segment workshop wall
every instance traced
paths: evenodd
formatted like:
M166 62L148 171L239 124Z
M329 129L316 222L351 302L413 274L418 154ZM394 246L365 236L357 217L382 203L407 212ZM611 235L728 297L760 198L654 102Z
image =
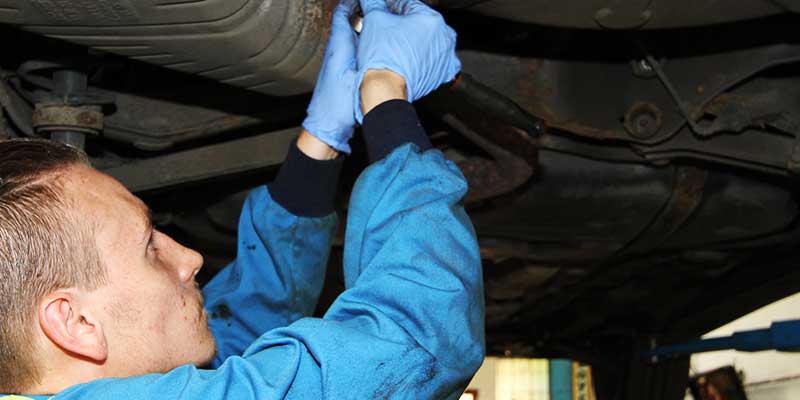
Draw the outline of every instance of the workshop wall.
M800 354L769 351L752 353L733 351L719 351L697 354L692 357L691 366L693 374L709 371L723 366L732 365L739 371L743 371L745 387L749 400L771 400L800 399ZM727 336L737 331L765 328L769 327L773 321L792 319L800 319L800 292L755 311L709 333L703 337Z
M591 378L591 368L569 360L557 360L505 357L487 357L482 366L469 385L466 393L460 400L594 400Z

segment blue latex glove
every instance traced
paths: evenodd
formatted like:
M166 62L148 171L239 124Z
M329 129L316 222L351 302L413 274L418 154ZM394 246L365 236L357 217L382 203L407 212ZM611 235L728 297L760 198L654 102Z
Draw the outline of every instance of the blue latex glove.
M357 52L358 67L357 86L359 89L365 73L371 69L385 69L390 70L402 76L406 82L408 99L412 102L426 95L444 83L453 80L461 68L461 64L455 53L456 33L445 22L442 15L418 0L397 0L391 3L391 11L385 0L360 0L364 15L363 26ZM360 96L357 91L355 102L356 118L360 124L363 119L360 103Z
M356 61L356 47L357 37L349 22L348 18L355 5L355 0L342 0L336 7L333 13L331 30L324 57L323 63L320 70L312 99L307 110L307 116L302 125L310 133L330 146L341 152L350 153L350 147L348 143L353 134L355 123L353 112L353 105L355 93Z

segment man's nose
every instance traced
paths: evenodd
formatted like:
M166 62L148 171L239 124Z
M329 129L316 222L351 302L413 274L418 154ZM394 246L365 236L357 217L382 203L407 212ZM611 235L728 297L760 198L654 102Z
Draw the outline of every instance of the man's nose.
M202 267L204 262L203 256L198 252L194 250L178 244L180 248L181 258L178 263L178 271L181 281L188 283L192 283Z
M172 258L170 262L177 273L181 281L188 284L192 283L195 277L202 267L204 262L203 256L196 251L183 246L167 236L170 243Z

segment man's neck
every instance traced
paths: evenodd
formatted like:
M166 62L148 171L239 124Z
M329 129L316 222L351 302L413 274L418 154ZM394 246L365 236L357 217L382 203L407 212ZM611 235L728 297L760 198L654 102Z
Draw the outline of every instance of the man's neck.
M68 388L75 385L89 382L107 377L103 371L103 366L84 360L70 356L55 348L45 359L46 361L42 362L41 379L36 384L23 393L30 395L55 395Z

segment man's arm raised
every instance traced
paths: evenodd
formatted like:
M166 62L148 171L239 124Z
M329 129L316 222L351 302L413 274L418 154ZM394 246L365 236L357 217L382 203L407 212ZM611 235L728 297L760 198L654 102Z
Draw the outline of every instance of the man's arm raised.
M355 121L352 105L355 94L356 36L349 23L348 17L355 5L355 0L343 0L334 10L329 38L316 86L303 123L304 128L295 145L291 145L286 160L274 182L253 192L245 203L240 220L238 235L238 250L236 262L217 277L206 287L205 294L219 351L214 363L218 365L230 355L239 355L256 338L268 330L288 324L313 312L322 286L333 233L336 225L333 203L342 162L339 152L350 153L348 142L353 133Z

